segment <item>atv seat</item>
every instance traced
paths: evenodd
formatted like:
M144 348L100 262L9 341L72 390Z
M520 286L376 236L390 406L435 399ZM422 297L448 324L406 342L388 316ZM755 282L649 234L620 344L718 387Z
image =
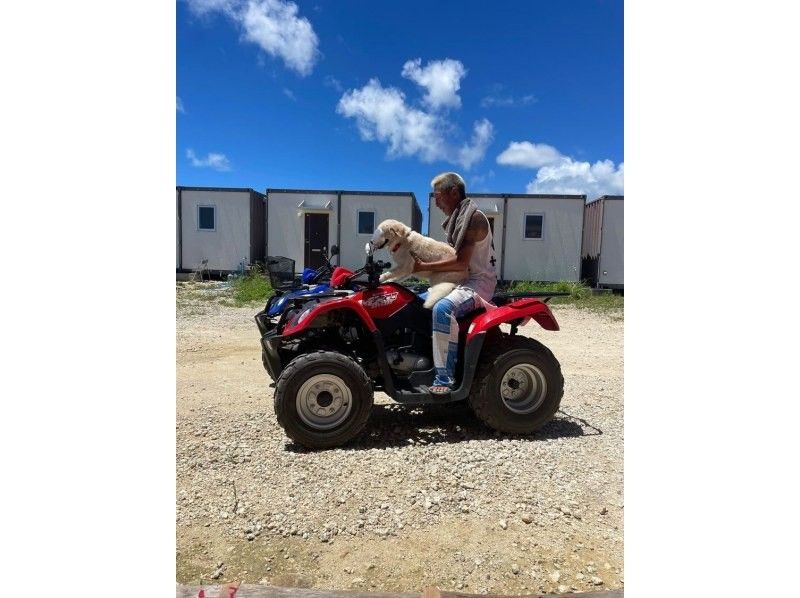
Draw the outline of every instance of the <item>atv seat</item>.
M458 322L471 322L476 317L486 312L485 306L481 306L476 309L469 312L458 318ZM428 291L421 293L416 293L416 301L423 304L427 297ZM487 302L491 310L499 305L494 301L496 297L493 297L491 302ZM426 311L433 311L429 309Z

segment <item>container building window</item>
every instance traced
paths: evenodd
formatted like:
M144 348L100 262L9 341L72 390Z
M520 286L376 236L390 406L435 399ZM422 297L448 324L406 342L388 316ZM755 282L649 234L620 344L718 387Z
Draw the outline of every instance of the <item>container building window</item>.
M198 206L198 230L215 231L215 206Z
M543 214L526 214L524 222L524 239L543 239Z
M375 212L359 211L358 214L358 234L367 234L371 235L375 229Z

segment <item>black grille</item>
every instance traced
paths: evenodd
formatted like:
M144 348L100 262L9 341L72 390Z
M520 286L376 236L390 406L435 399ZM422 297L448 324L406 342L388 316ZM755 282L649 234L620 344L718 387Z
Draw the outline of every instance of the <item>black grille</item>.
M268 256L266 262L271 285L275 288L290 286L294 284L294 271L295 261L289 258L278 256Z

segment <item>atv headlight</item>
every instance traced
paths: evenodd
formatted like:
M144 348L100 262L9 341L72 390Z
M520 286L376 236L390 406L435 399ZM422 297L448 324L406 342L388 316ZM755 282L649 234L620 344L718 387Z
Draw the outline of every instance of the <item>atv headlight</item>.
M313 306L306 308L300 315L297 320L296 324L298 325L302 323L309 315L314 308L316 306Z

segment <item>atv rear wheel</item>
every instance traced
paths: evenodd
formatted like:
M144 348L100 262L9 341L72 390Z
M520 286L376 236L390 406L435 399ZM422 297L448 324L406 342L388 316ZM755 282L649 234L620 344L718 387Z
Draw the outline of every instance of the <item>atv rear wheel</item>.
M559 363L550 350L539 342L525 337L503 335L496 344L486 348L487 354L481 357L481 361L469 399L469 403L478 418L493 429L506 433L519 434L530 434L548 422L558 410L563 393L563 378Z
M344 444L359 434L365 426L373 405L373 393L370 381L361 367L351 359L340 354L328 351L317 351L294 358L278 376L274 397L274 407L278 422L292 440L308 448L317 449L334 447Z

